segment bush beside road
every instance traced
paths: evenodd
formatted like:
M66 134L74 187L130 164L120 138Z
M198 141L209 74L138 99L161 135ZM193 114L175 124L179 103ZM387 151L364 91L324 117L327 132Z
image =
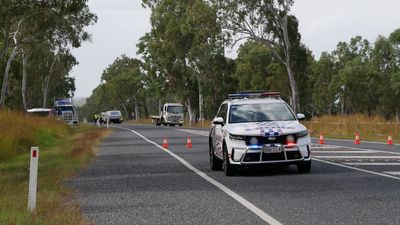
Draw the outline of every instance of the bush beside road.
M109 131L91 126L68 127L58 121L47 118L29 118L22 114L8 113L2 112L0 116L1 122L0 139L7 140L6 144L0 141L2 158L0 162L0 224L91 224L82 216L80 208L77 204L70 200L73 192L70 188L66 186L65 182L85 168L95 157L95 146L102 137ZM31 215L27 213L29 162L29 148L32 144L40 146L37 204L36 211Z

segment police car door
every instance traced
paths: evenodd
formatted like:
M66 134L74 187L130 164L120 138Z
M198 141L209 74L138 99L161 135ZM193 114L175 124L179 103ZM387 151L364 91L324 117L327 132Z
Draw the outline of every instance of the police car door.
M223 103L220 107L220 108L218 112L217 117L222 117L224 120L224 125L215 124L214 131L213 146L215 150L215 154L220 158L223 158L223 131L224 129L223 128L225 125L227 121L227 110L228 108L227 103Z

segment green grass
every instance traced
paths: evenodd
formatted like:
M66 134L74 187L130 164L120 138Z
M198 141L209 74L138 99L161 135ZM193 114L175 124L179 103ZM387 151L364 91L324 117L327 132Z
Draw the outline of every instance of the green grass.
M70 134L71 130L67 125L60 121L58 121L54 118L29 117L21 113L9 111L0 111L0 162L9 159L25 152L29 149L30 146L47 146L55 143L55 139L56 139Z
M82 215L79 205L70 200L74 191L67 187L65 182L75 176L84 168L92 162L95 157L95 145L108 131L91 126L67 127L61 136L54 135L55 130L59 125L57 121L47 122L45 126L35 130L36 134L24 143L18 143L23 139L5 139L19 146L24 146L31 143L37 143L40 148L38 182L37 209L32 215L27 212L28 183L29 169L29 149L17 153L10 151L12 154L3 159L0 164L0 224L33 224L37 225L46 224L91 224ZM32 131L25 131L29 133Z

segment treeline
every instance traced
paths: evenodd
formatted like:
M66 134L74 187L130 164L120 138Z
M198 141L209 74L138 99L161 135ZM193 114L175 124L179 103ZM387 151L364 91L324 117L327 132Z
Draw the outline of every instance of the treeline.
M28 0L1 0L0 9L0 76L1 82L0 109L25 110L34 107L51 107L54 102L54 98L59 99L71 97L75 90L74 78L68 75L72 68L79 63L70 52L71 48L78 48L82 42L90 39L90 35L84 31L85 27L96 22L97 17L89 11L87 0L66 1Z
M188 118L192 120L213 117L221 101L230 93L245 90L256 90L279 91L283 99L290 103L295 111L302 112L310 117L327 114L339 114L344 115L358 113L383 115L388 119L398 117L400 74L400 30L396 30L388 37L379 36L373 44L359 36L353 38L348 42L339 42L333 52L324 52L317 61L310 50L302 43L298 28L298 20L289 11L294 1L231 0L205 1L142 0L142 5L152 9L151 21L152 29L142 37L137 45L142 59L133 59L123 56L119 58L103 72L101 85L97 87L82 109L83 115L89 117L95 113L111 109L120 109L130 120L133 116L146 117L150 114L156 114L161 104L165 102L181 102L186 106ZM239 49L238 56L235 60L225 57L225 47L246 39Z

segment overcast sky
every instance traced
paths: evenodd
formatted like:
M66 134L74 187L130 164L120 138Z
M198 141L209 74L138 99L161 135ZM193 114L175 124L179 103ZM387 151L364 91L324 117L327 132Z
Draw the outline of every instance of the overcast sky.
M318 59L321 52L334 50L338 41L347 41L358 34L372 42L380 35L387 36L396 29L400 27L400 1L396 0L296 0L291 12L299 19L302 40ZM89 0L89 6L92 12L96 13L98 17L98 23L86 29L93 35L92 42L83 43L81 48L72 50L80 64L74 68L72 74L76 79L76 97L88 97L92 94L92 90L100 84L100 78L103 70L119 56L125 54L131 57L136 57L136 45L140 37L150 30L150 10L141 8L141 0ZM236 49L227 52L227 56L236 58Z

